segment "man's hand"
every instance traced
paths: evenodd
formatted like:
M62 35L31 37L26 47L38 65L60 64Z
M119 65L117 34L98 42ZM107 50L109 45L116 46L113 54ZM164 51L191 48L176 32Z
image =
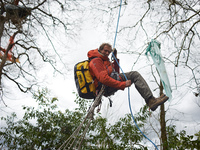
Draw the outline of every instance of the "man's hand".
M131 85L131 80L127 80L126 82L126 86L124 87L130 87Z

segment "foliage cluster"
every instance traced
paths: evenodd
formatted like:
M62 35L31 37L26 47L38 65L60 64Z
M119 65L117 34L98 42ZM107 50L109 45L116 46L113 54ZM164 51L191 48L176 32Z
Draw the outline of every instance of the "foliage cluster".
M56 104L57 98L49 98L47 94L49 92L45 89L44 89L33 95L38 104L37 108L28 106L22 106L25 111L23 118L17 120L16 114L14 113L10 116L0 118L6 122L6 126L1 127L0 134L1 140L0 147L8 147L10 150L15 149L58 149L63 142L69 138L69 137L82 121L87 112L88 105L89 102L77 96L76 103L80 104L76 110L72 111L66 109L65 112L61 112L58 108ZM98 114L91 124L89 131L86 135L85 139L82 146L85 149L141 149L145 150L147 148L144 143L144 138L138 130L132 121L130 113L125 116L126 117L121 118L113 125L108 124L106 118L103 118ZM186 133L184 130L177 134L174 126L167 128L168 134L169 147L174 149L197 148L199 147L200 135L199 133L193 136L186 135ZM146 121L149 116L146 105L134 116L138 126L143 130L147 121ZM198 138L194 140L194 136L197 136Z

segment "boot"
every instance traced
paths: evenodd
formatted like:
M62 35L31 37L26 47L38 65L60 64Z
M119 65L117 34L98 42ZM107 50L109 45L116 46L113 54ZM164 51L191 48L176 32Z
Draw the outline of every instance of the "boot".
M151 110L154 111L156 110L158 106L166 102L169 98L170 97L168 97L164 94L163 93L160 97L156 98L152 96L152 97L148 99L148 103L147 103Z

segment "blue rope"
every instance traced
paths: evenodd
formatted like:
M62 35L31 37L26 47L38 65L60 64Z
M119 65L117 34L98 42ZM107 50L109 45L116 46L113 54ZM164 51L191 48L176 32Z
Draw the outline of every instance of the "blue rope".
M132 108L131 109L130 94L130 89L128 86L128 95L129 107L131 114L133 120L135 124L138 129L146 139L147 139L154 145L157 150L158 150L158 148L155 144L155 143L152 142L140 129L137 124L133 115ZM115 46L117 34L119 22L121 9L122 5L122 0L120 2L120 7L118 17L116 30L115 35L113 47L114 50ZM119 63L114 55L113 51L112 54L112 55L115 60L117 63L124 76L126 80L128 80L120 65L119 64Z
M119 22L121 10L122 4L122 0L120 2L120 6L119 10L117 23L115 35L114 41L113 48L115 48L116 39L117 35ZM112 52L112 54L113 54L113 53Z

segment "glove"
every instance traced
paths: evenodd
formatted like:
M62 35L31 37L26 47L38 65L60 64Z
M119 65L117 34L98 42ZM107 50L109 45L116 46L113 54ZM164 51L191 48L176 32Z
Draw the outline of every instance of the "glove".
M116 48L113 49L113 55L111 56L111 60L114 61L114 56L117 58L117 51ZM113 55L115 55L113 56Z

